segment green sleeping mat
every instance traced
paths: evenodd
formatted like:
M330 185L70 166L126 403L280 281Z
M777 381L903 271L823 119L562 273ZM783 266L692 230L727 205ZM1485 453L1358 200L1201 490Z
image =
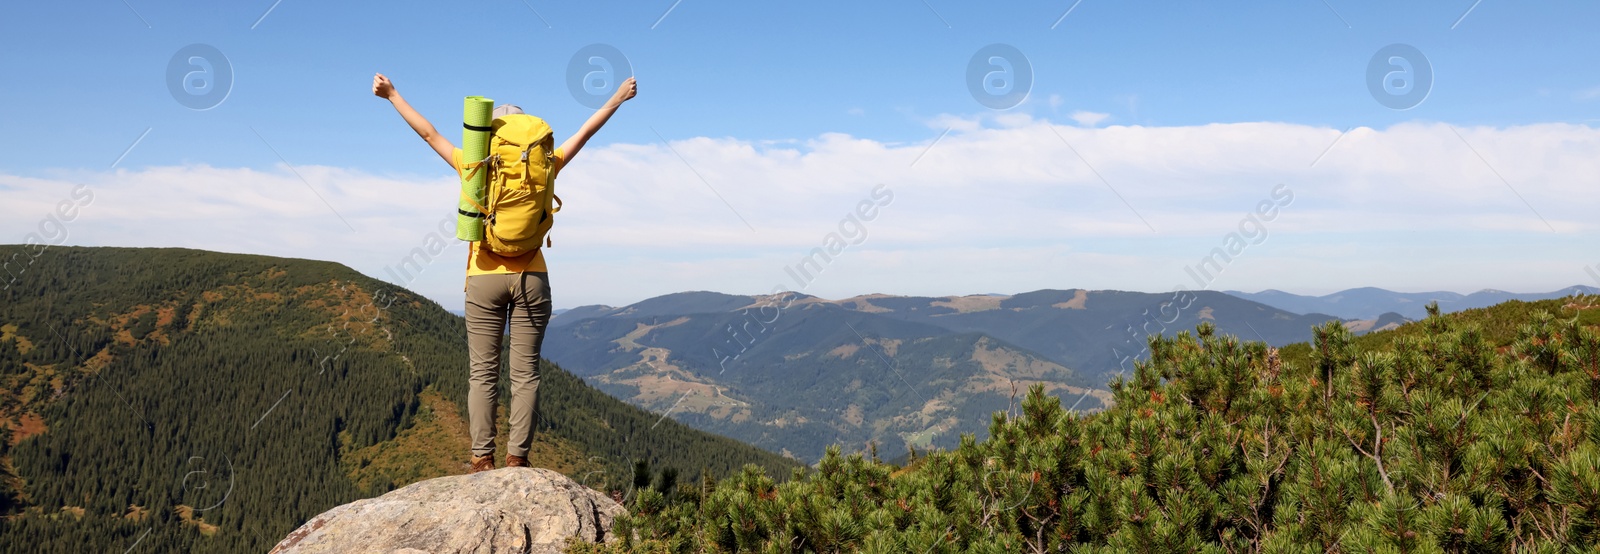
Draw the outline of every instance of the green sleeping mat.
M459 173L461 180L461 197L458 203L457 239L465 241L478 241L484 239L484 215L479 211L486 201L487 169L475 171L469 168ZM493 100L479 96L467 96L464 103L463 133L461 163L463 167L481 161L488 156L488 144L491 132Z

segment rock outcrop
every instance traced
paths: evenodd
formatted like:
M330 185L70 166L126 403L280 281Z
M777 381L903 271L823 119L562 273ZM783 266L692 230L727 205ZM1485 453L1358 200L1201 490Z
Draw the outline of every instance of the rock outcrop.
M316 516L287 536L272 550L273 554L344 553L372 552L395 553L560 553L570 537L589 542L608 542L614 518L626 512L619 503L550 469L505 468L476 474L438 478L415 483L377 497L342 505Z

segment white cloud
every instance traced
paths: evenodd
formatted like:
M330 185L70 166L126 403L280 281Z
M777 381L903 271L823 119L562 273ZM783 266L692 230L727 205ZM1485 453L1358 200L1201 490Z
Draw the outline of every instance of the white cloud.
M1078 110L1072 113L1070 117L1081 126L1093 127L1110 117L1110 114Z
M1247 252L1212 288L1336 289L1351 286L1425 287L1443 282L1510 289L1559 288L1582 280L1600 206L1592 181L1600 171L1600 129L1568 124L1459 128L1427 122L1349 131L1281 123L1247 123L1170 127L1060 125L1018 114L978 117L943 116L931 125L953 129L936 142L890 143L832 133L791 143L695 138L661 144L592 146L564 173L558 187L565 203L549 254L558 306L626 302L681 289L758 293L786 281L785 269L814 247L878 184L888 185L895 198L868 227L868 241L847 249L807 291L833 297L869 292L948 294L1077 287L1164 290L1185 279L1181 269L1212 249L1278 183L1290 185L1296 198L1270 226L1272 240ZM457 188L446 170L435 176L381 175L341 168L305 166L264 170L196 165L107 172L67 171L41 176L0 175L0 242L21 242L78 183L88 185L95 198L68 226L68 244L189 247L338 261L380 279L453 210ZM457 244L410 286L450 307L459 307L464 249ZM1490 250L1516 253L1526 265L1490 260ZM1419 265L1417 252L1453 252L1448 256ZM1374 240L1410 248L1377 247Z

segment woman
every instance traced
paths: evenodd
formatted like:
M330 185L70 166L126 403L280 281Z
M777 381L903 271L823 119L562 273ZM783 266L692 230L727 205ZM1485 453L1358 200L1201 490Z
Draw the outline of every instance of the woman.
M506 467L529 467L527 456L536 426L540 352L543 335L551 315L550 289L542 249L516 256L497 255L477 241L470 244L467 270L465 312L470 362L468 407L471 439L471 473L494 469L495 414L502 334L509 319L511 340L509 368L512 396L509 415L510 429ZM459 174L461 152L403 99L388 78L380 73L373 76L373 94L389 100L410 127ZM557 174L624 103L636 95L636 81L631 77L621 84L611 99L554 151ZM495 107L494 117L523 112L514 105Z

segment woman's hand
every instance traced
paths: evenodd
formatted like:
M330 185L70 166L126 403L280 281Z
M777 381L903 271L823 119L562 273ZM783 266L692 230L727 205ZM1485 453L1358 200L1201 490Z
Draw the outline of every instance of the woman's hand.
M413 109L401 96L387 77L380 73L376 73L373 78L372 89L374 95L389 100L397 111L411 128L448 164L455 170L456 165L454 161L454 146L449 140L441 136L431 123Z
M637 93L636 81L634 77L630 77L624 81L613 95L613 99L617 105L635 97Z
M624 102L635 97L637 93L636 79L630 77L622 83L608 102L598 110L580 127L579 131L566 140L558 150L561 154L561 166L569 163L583 147L590 138L601 128Z
M380 98L389 99L396 93L395 89L391 81L381 73L376 73L373 79L372 89L374 94Z

